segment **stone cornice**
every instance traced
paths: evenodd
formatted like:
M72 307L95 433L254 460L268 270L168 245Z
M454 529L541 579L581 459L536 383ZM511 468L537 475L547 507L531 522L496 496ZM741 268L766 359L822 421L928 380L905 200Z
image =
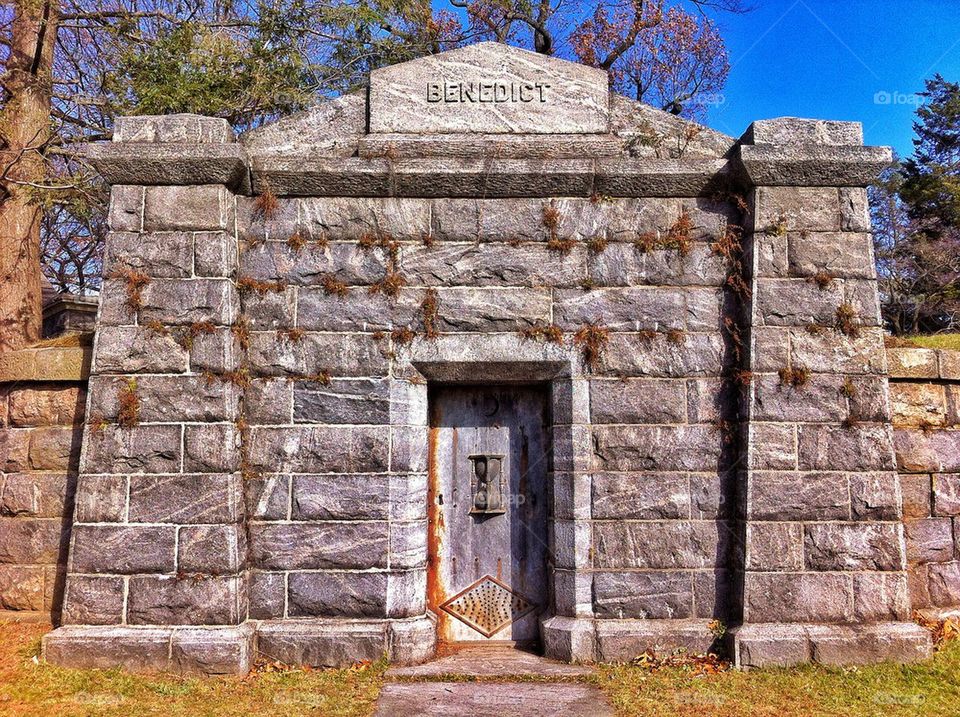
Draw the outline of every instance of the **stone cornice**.
M305 160L298 157L261 156L253 158L253 189L255 193L268 185L277 195L437 197L530 197L606 195L611 196L695 196L709 191L728 171L728 160L673 160L618 158L583 159L455 159L425 158L392 160L355 158Z
M222 184L241 194L261 192L267 186L279 196L520 197L571 196L655 197L708 195L735 178L755 186L867 186L892 160L890 148L815 142L804 136L801 143L756 144L740 143L733 148L729 159L689 157L670 159L616 156L616 140L607 136L562 137L546 135L534 141L507 136L484 156L478 155L477 138L457 136L431 137L390 136L379 138L369 135L361 143L362 157L313 157L299 153L251 152L238 143L152 142L119 142L90 145L86 156L109 184L164 185ZM522 156L502 157L513 147Z
M842 186L863 187L873 182L881 171L892 163L892 152L888 147L824 145L820 144L754 145L741 144L734 149L734 157L740 162L750 183L756 186Z
M278 196L519 197L574 196L695 196L712 191L714 186L731 175L731 163L725 159L667 159L612 157L586 158L531 158L431 157L388 159L383 157L307 158L297 155L257 154L248 158L239 144L207 145L185 144L122 143L92 145L86 155L108 183L138 185L181 185L224 184L239 193L262 192L267 185Z
M249 175L245 151L239 143L226 143L222 144L114 142L88 145L85 156L109 184L142 185L180 185L223 184L242 193L249 191Z

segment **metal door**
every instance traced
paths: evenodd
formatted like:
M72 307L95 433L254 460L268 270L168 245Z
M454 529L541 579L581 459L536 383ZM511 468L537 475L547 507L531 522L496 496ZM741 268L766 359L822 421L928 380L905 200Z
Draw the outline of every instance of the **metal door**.
M437 616L440 641L511 641L530 644L538 640L538 616L547 606L547 473L548 469L547 394L542 387L472 386L468 387L439 387L431 391L430 470L430 568L428 579L430 606Z

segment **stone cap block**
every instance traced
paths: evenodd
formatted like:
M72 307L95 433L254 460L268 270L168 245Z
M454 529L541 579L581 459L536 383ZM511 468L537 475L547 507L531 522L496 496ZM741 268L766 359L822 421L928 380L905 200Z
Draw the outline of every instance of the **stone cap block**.
M960 380L960 350L942 349L938 349L937 352L939 372L939 377L945 380L955 381Z
M71 346L69 347L51 347L29 348L0 354L0 383L28 381L75 382L85 381L89 376L92 351L91 346Z
M887 348L890 377L896 379L940 379L946 381L960 381L960 350L950 349L936 349L913 347Z
M191 144L215 144L236 142L236 137L229 123L224 119L184 113L182 114L131 116L117 118L114 129L113 141L121 143L168 143Z
M596 160L594 181L591 192L614 197L686 197L709 196L729 184L733 177L733 169L729 161L722 159L670 159L611 158Z
M925 659L932 653L932 639L930 633L915 623L905 622L879 622L871 624L851 625L827 625L804 623L791 624L777 623L749 623L732 629L736 666L746 669L761 667L786 667L809 662L833 665L858 665L888 660L904 663Z
M890 348L886 350L888 361L890 378L916 378L935 379L939 377L937 351L932 349L904 347L905 348Z
M355 155L359 138L366 134L366 120L367 94L365 89L351 92L332 99L321 100L307 110L282 117L278 120L246 131L240 135L239 140L251 153L261 151L300 156L321 157L347 157Z
M238 144L212 144L127 142L123 143L102 143L89 145L85 150L86 157L108 183L112 185L189 185L222 184L241 192L246 191L249 184L245 150Z
M255 627L252 623L238 626L167 627L109 626L63 626L45 635L43 639L43 656L47 662L64 667L87 669L108 669L121 668L135 672L152 672L161 671L181 674L244 675L249 671L254 658L254 641Z
M748 128L741 139L741 144L764 145L804 145L811 144L841 146L863 145L862 123L855 122L809 119L789 117L781 117L772 119L755 121Z
M751 182L757 186L848 186L859 187L869 185L883 169L892 163L892 151L889 147L829 146L818 144L762 145L740 144L735 151Z

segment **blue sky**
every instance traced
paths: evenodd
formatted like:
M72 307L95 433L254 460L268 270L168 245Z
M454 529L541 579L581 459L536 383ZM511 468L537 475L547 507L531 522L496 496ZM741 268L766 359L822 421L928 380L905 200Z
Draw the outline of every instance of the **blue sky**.
M917 93L923 89L923 79L938 71L948 80L960 81L960 0L744 0L755 9L745 15L717 15L728 48L732 67L720 104L711 107L706 124L728 134L739 137L753 119L792 116L859 121L863 123L866 143L893 146L902 156L911 153L912 124ZM588 13L595 3L578 0L581 9ZM444 0L434 0L435 7L450 7Z
M923 80L939 71L947 80L960 81L960 3L953 0L751 0L755 9L747 15L719 17L732 67L721 104L710 109L707 125L737 137L752 120L780 116L793 116L862 121L867 144L890 145L903 155L910 154L916 92L923 90Z

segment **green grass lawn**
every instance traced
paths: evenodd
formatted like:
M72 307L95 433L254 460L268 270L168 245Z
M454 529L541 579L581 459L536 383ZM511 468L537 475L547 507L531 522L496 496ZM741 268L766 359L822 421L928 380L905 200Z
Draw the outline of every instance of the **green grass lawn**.
M261 670L245 678L186 678L158 675L132 675L116 670L69 670L46 665L38 657L40 636L50 627L33 624L0 623L0 715L114 716L143 715L253 715L263 717L278 715L369 716L384 679L384 663L343 670ZM786 670L726 671L704 674L694 667L601 666L595 678L587 678L605 690L619 715L775 716L839 715L845 717L904 715L944 716L960 714L960 641L951 641L928 662L904 666L891 664L847 669L810 666Z
M946 333L942 334L902 337L904 338L894 338L894 345L898 344L906 346L910 345L917 347L936 349L949 349L960 350L960 333Z
M54 667L33 658L39 654L41 635L51 627L33 624L0 623L0 715L59 717L90 716L138 717L144 715L207 717L233 715L254 717L308 715L339 717L366 715L371 713L383 679L385 664L374 664L357 669L264 671L252 674L246 678L186 678L162 675L133 675L117 670L73 670Z
M927 662L910 665L885 664L855 668L832 668L809 666L787 669L769 669L744 672L732 670L715 674L697 676L690 670L671 668L652 672L632 666L610 666L600 668L600 683L610 697L618 715L696 715L703 717L718 715L751 717L759 715L787 717L839 715L844 717L905 716L909 715L960 716L960 641L953 641Z

